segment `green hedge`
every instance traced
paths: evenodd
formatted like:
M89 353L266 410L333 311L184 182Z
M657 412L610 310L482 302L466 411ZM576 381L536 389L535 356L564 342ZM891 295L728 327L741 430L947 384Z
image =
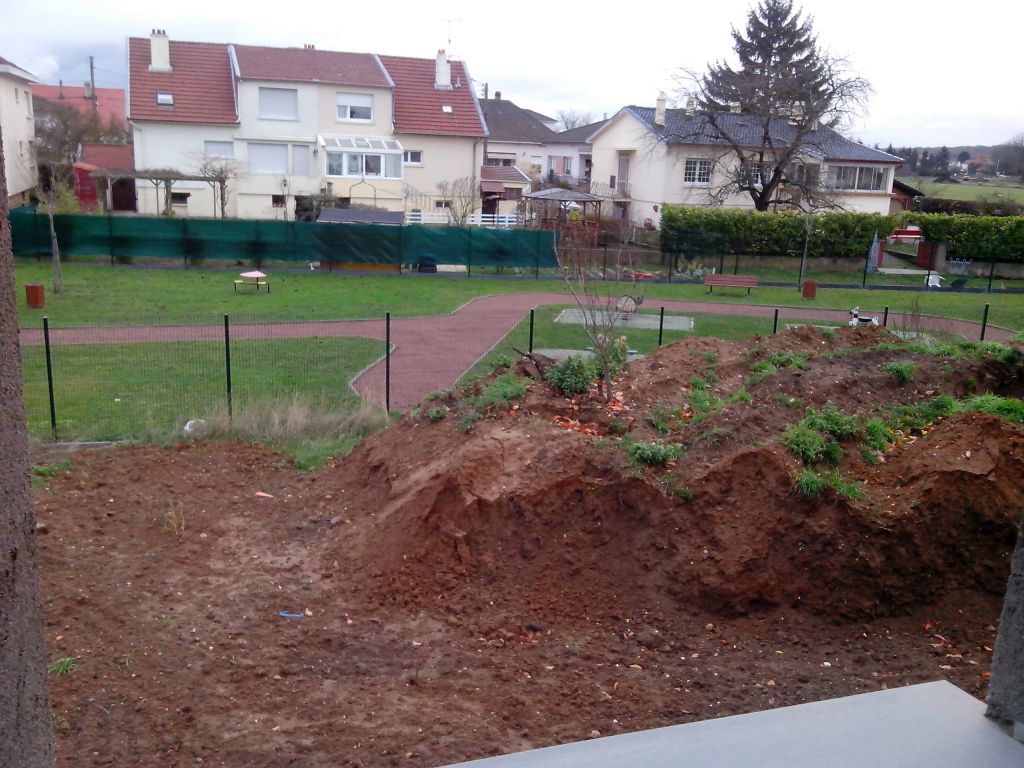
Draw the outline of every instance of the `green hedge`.
M985 261L1024 262L1024 217L994 217L959 215L904 213L887 216L875 214L837 212L819 214L814 217L814 229L808 244L808 257L865 258L876 231L880 239L908 224L920 224L926 240L947 243L947 256ZM800 213L769 213L741 210L663 205L661 224L661 247L664 252L679 253L690 258L722 253L731 254L800 257L803 251L807 218Z

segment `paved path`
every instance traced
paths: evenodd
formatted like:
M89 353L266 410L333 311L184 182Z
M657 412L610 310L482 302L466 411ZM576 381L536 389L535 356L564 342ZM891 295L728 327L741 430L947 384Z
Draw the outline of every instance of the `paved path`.
M543 305L574 303L569 295L553 293L521 293L486 296L471 300L451 314L396 318L391 320L391 409L405 411L421 402L428 393L449 387L504 337L533 308ZM231 324L231 340L324 337L360 337L381 340L382 357L355 376L351 384L355 391L367 399L383 404L385 399L384 319L335 321L246 323ZM52 345L120 344L187 341L220 341L224 333L222 325L192 325L184 326L145 326L50 328ZM775 306L654 299L647 304L675 312L773 318ZM849 319L847 311L802 307L781 307L780 314L786 321L844 323ZM980 324L971 321L921 316L919 327L956 334L975 341L980 336ZM21 329L22 345L43 344L41 329ZM990 326L985 337L995 341L1008 340L1014 332ZM890 326L896 325L894 313L890 315Z

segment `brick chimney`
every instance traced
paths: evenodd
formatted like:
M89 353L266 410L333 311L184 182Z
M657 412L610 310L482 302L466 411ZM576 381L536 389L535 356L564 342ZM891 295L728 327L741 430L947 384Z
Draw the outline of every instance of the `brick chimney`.
M169 40L165 30L159 29L153 29L151 32L151 62L149 70L153 72L168 72L172 71L169 48Z
M435 71L435 89L448 90L452 90L451 65L445 51L442 49L437 52Z
M664 92L660 92L656 101L656 107L655 111L654 124L658 126L664 127L666 123L666 96Z
M1012 558L1010 575L1001 615L991 668L992 674L989 685L987 716L1005 726L1018 741L1024 742L1024 517L1022 517L1015 550Z

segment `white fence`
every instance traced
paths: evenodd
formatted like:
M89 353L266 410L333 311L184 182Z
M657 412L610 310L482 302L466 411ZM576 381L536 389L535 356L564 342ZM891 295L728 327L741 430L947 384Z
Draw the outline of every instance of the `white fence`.
M480 227L502 229L519 227L523 226L523 218L516 214L506 214L502 215L492 214L472 213L467 218L466 225ZM445 211L414 211L405 213L405 224L414 224L452 225L452 219L449 213Z

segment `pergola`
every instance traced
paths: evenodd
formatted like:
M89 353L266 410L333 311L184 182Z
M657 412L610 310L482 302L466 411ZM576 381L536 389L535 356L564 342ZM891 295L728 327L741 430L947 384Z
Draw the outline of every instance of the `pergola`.
M126 178L146 180L153 184L157 199L157 207L160 208L160 185L164 185L164 196L163 211L165 215L171 212L171 192L174 181L203 181L211 184L211 179L207 176L181 173L170 169L149 169L135 170L103 169L94 171L90 174L93 178L106 180L109 184L112 180Z
M588 205L593 205L593 212L589 221L596 222L600 217L600 208L603 198L583 192L555 187L525 194L522 196L530 201L531 207L539 204L543 205L543 213L541 217L543 228L556 228L569 218L570 211L569 206L573 204L581 206L584 224L588 221ZM550 214L554 207L555 215Z

